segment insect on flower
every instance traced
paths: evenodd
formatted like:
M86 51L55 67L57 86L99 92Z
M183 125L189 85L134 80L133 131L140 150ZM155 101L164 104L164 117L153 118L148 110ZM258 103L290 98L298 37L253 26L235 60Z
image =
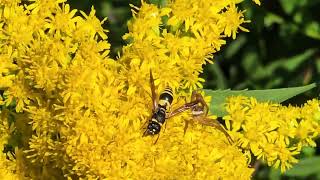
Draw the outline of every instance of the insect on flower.
M197 91L193 91L192 93L191 100L190 102L175 110L177 112L181 112L191 109L192 119L194 121L196 121L201 124L204 125L213 127L222 132L227 138L230 144L234 143L231 137L221 124L216 120L214 120L208 117L208 111L209 107L208 106L204 100L203 96L198 92ZM185 133L188 127L189 121L185 121L184 133Z
M165 120L169 118L170 117L166 115L170 112L171 104L173 100L173 95L172 90L170 87L166 87L164 91L160 94L159 98L159 102L157 102L155 88L153 76L151 70L150 71L150 81L152 97L153 104L152 115L147 127L143 135L143 136L154 135L159 134L162 126L164 124ZM157 139L155 142L156 143L159 137L159 135Z
M159 135L162 126L166 120L187 110L191 110L193 120L198 122L201 124L214 127L224 133L230 143L233 142L230 136L218 121L211 120L208 116L208 106L204 100L202 95L197 91L192 91L191 101L176 109L171 112L171 106L173 99L173 93L171 87L166 87L164 91L160 94L159 99L159 103L157 101L154 82L153 75L150 69L150 81L152 97L153 104L152 115L150 119L146 129L143 134L143 136L154 135L158 134L158 136L155 142L156 143L159 137ZM188 122L187 120L185 126L184 131L185 133L188 127Z

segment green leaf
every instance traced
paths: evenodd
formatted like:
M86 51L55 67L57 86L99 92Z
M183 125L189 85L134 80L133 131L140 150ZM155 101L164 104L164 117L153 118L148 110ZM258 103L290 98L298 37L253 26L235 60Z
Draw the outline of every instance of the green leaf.
M304 86L299 87L283 88L278 89L258 90L239 90L235 91L231 90L211 90L205 89L205 94L212 97L210 105L210 112L215 115L219 117L221 117L227 114L226 110L225 110L224 106L226 103L227 98L233 96L239 96L239 95L256 98L259 102L267 102L280 103L293 97L300 94L312 89L316 87L316 83L312 83L312 84Z
M229 59L230 58L234 57L240 50L247 41L246 37L244 35L240 35L240 36L235 39L237 40L232 41L227 47L225 51L225 58Z
M261 61L259 61L259 56L257 52L257 51L252 50L248 50L246 54L244 54L243 61L241 62L242 66L246 72L246 73L250 73L254 72L261 67Z
M315 155L316 151L317 150L313 147L309 147L307 146L302 148L302 153L303 157L307 158L305 157L311 157Z
M291 72L295 70L304 62L312 57L317 51L317 49L310 49L306 50L302 53L291 57L281 58L273 61L273 62L266 66L264 68L259 70L259 67L258 67L256 72L255 72L254 76L256 79L260 79L265 77L269 77L273 75L274 71L278 69L283 69L289 72Z
M316 57L315 62L316 66L315 66L317 71L316 71L319 75L320 73L320 57Z
M287 176L291 176L289 177L296 176L305 177L310 175L315 174L320 172L320 157L310 157L312 158L308 158L300 160L298 164L296 164L293 168L288 170L285 174Z
M307 36L315 39L320 40L320 24L318 22L314 21L307 23L305 26L303 31L306 36L307 34Z
M271 25L276 24L281 24L286 21L280 16L276 14L269 12L268 12L265 17L264 20L264 25L267 27L271 27Z
M227 82L228 82L225 77L220 67L217 63L213 63L215 64L210 64L209 67L209 71L212 72L212 76L215 77L215 81L216 83L218 88L223 89L227 88Z
M282 7L286 13L287 14L292 14L294 11L295 10L302 6L304 6L307 2L307 0L280 0L280 3Z
M281 180L281 171L278 169L271 168L269 175L269 179L276 180Z

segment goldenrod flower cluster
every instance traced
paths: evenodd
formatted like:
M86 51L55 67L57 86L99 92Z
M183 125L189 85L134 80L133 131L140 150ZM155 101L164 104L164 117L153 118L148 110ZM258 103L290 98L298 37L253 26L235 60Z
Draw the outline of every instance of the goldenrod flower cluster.
M110 45L107 40L106 30L100 26L105 22L96 18L94 7L88 15L81 11L71 10L65 0L31 0L27 2L0 0L0 47L0 88L2 92L0 102L2 106L0 123L1 147L10 144L14 146L15 155L1 154L0 175L9 179L25 178L42 179L129 179L250 179L253 169L248 166L250 159L240 148L250 150L271 164L295 162L283 160L280 151L276 155L268 153L266 147L261 151L259 146L254 149L255 139L245 141L246 128L251 128L250 123L256 123L260 129L260 119L253 118L240 129L235 128L242 123L234 119L239 110L230 111L228 130L241 148L236 143L230 146L224 134L211 127L207 127L197 124L190 125L184 135L184 120L191 120L190 114L184 113L168 120L161 133L158 142L154 144L156 137L142 137L143 131L142 127L150 118L152 106L149 78L151 69L154 76L157 94L167 86L172 88L175 96L173 109L189 101L192 90L202 88L203 79L199 78L203 65L211 61L212 56L225 42L226 37L236 38L237 29L247 31L240 25L245 22L242 11L237 10L238 0L219 1L199 0L183 0L169 1L167 6L163 8L142 2L141 8L132 6L133 18L128 24L129 32L122 37L130 42L122 51L116 61L108 57ZM315 130L309 127L316 109L311 109L312 103L306 107L304 115L309 117L304 126L296 126L297 133L278 138L285 140L294 135L301 137L300 145L313 145L311 138L316 137ZM289 121L278 121L278 129L287 128ZM240 100L238 108L242 108Z
M15 173L16 169L16 164L12 161L14 161L14 157L9 152L8 154L4 153L0 153L0 175L1 179L11 180L12 179L13 180L18 178L18 175ZM1 149L4 149L5 146L8 142L10 138L9 136L12 132L12 127L10 130L10 125L9 127L7 116L9 115L9 111L5 110L2 110L0 116L1 114L0 130L0 145Z
M280 167L283 172L293 166L291 165L299 161L293 156L300 154L302 146L316 146L314 139L320 134L320 101L316 100L310 100L301 107L283 106L271 103L258 103L256 99L240 96L230 98L226 107L229 115L225 116L224 119L227 127L237 143L247 154L251 153L258 158L268 163L269 166Z

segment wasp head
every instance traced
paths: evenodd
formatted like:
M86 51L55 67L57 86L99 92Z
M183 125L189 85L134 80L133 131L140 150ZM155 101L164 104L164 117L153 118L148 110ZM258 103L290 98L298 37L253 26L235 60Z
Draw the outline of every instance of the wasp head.
M148 124L148 125L146 130L143 135L143 136L154 135L159 133L161 128L161 125L159 123L152 121Z

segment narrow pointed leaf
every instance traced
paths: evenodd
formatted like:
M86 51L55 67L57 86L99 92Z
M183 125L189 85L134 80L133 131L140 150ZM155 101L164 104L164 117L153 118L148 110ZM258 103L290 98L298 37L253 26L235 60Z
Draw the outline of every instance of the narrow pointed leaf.
M256 98L259 102L269 102L280 103L291 98L314 88L317 86L316 83L315 83L308 85L299 87L283 88L278 89L258 90L239 90L235 91L231 90L210 90L206 89L204 90L206 95L212 97L210 104L210 111L211 113L220 117L224 116L227 113L224 107L225 104L228 97L241 95L243 96L252 97Z
M305 177L316 174L320 172L320 157L312 157L304 159L303 159L291 169L290 169L284 174L290 177L295 177L297 176L301 177Z

